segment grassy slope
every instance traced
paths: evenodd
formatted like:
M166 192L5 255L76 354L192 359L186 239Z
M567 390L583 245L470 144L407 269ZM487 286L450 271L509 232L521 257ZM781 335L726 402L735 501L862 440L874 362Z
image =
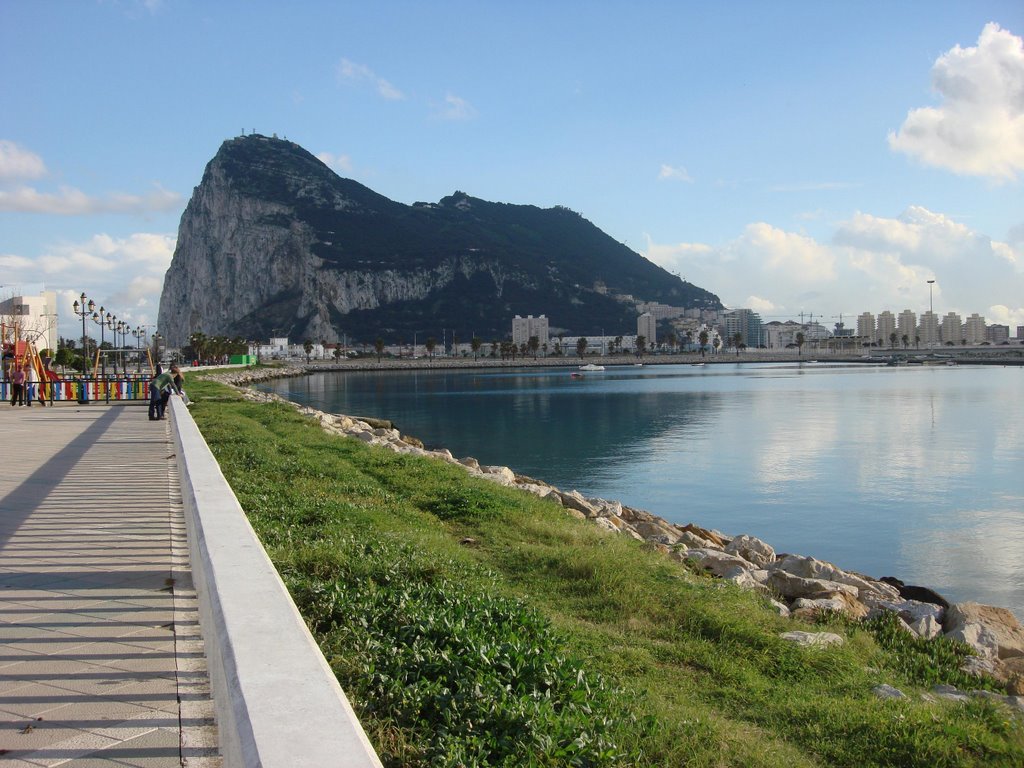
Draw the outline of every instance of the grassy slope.
M778 639L779 632L802 627L774 615L755 594L694 574L633 542L570 517L550 502L469 477L459 468L330 436L286 406L233 402L217 384L192 382L193 415L388 765L524 765L861 766L1024 765L1024 733L1019 719L986 702L924 703L911 692L941 681L977 688L955 670L965 650L946 643L918 643L883 627L874 633L838 622L828 628L849 636L844 648L808 651ZM906 701L882 701L870 692L881 681L912 693Z

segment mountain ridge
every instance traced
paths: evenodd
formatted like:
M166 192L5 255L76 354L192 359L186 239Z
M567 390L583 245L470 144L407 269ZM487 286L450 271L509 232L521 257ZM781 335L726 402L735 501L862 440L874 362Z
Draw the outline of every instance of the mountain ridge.
M390 343L454 331L463 341L475 334L487 340L506 337L513 315L546 314L552 326L571 334L594 334L601 328L629 333L635 325L635 301L655 301L682 307L721 308L718 297L671 274L607 235L583 216L561 205L551 208L488 201L457 191L434 203L401 204L336 173L298 144L281 139L249 134L225 141L208 165L181 218L177 246L164 282L159 311L159 328L171 344L183 344L192 332L253 338L276 336L332 341L343 338L368 342L379 335Z

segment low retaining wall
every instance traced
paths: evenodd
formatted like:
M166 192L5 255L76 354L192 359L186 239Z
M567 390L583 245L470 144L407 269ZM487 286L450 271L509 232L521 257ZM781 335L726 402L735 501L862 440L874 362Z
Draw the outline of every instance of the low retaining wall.
M295 768L299 766L352 768L381 765L341 687L313 639L194 422L180 398L169 400L193 573L225 767Z

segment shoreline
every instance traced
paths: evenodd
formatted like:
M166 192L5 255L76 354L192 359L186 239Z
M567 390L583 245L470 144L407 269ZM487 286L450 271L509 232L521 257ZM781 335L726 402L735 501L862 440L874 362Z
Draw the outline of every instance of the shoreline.
M992 348L950 348L930 351L878 349L858 354L838 354L828 351L806 351L802 356L791 351L777 352L764 350L746 351L736 355L732 350L702 356L697 353L647 354L641 357L630 355L587 355L583 358L573 356L523 357L505 360L487 357L471 358L383 358L378 362L374 357L349 359L342 361L312 360L308 363L297 361L275 361L267 366L281 364L285 369L302 371L294 374L345 371L412 370L433 370L475 368L558 368L577 369L584 363L619 368L673 365L716 365L746 363L784 363L802 365L850 364L884 366L894 357L911 361L908 365L942 366L953 364L1012 366L1024 366L1024 347Z
M306 375L320 368L290 367L235 370L210 374L209 378L239 388L248 400L285 403L317 421L324 430L398 452L424 456L460 466L473 476L519 489L561 505L567 514L592 523L610 534L627 535L671 559L764 595L779 614L812 622L824 614L838 613L856 620L870 619L882 612L895 613L903 630L926 641L942 636L965 643L974 650L963 670L975 675L990 675L1001 681L1014 696L1024 696L1024 628L1009 609L968 602L951 604L928 587L909 585L890 577L873 578L808 556L777 553L771 545L746 533L733 536L692 523L679 525L644 510L631 508L618 501L586 497L574 489L567 492L540 480L522 475L505 466L483 466L473 457L456 458L445 448L427 449L419 439L404 435L389 421L329 413L295 403L275 394L258 392L249 386L267 380Z

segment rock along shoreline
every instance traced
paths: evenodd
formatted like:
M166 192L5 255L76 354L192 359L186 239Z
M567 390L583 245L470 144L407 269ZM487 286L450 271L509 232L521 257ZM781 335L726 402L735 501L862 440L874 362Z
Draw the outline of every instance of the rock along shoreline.
M235 370L206 374L207 378L239 388L248 400L285 403L317 421L325 431L404 454L424 456L462 467L468 474L509 487L517 488L560 505L567 514L592 523L611 535L623 535L640 541L671 559L694 566L742 588L760 592L781 616L811 621L825 613L838 613L856 619L869 619L884 611L895 614L902 629L911 635L929 640L943 636L967 644L975 652L965 660L963 671L975 675L989 675L1007 686L1008 697L981 691L964 692L938 685L929 696L962 701L973 696L996 697L1024 715L1024 628L1010 610L974 602L950 603L927 587L907 585L892 577L872 578L808 556L777 553L771 545L750 535L732 536L694 524L680 525L643 510L632 508L618 501L584 496L576 490L564 491L543 481L518 474L508 467L482 465L473 457L455 458L448 449L427 449L419 439L403 434L386 420L327 413L252 389L251 385L273 379L306 375L309 370L299 367ZM834 633L793 630L781 636L804 646L824 646L845 641ZM888 686L880 686L874 693L882 698L902 698L904 693Z

